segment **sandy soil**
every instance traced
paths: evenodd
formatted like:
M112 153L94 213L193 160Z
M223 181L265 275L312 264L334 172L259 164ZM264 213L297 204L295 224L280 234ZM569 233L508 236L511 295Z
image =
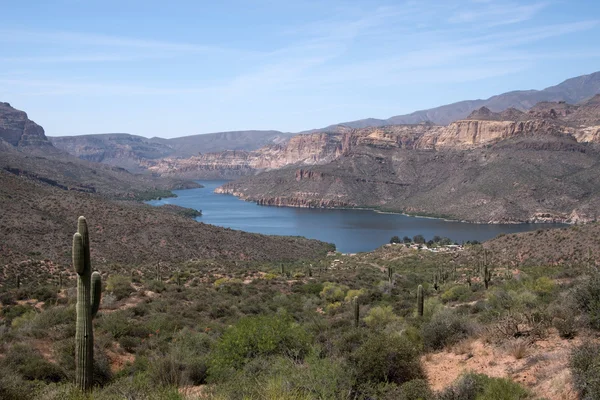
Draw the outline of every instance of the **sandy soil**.
M577 396L573 388L572 379L568 365L569 355L573 347L581 344L581 337L570 340L561 339L554 331L548 338L527 345L524 354L519 355L514 342L508 341L501 345L487 344L481 339L469 339L455 346L451 349L436 353L426 354L421 358L428 377L429 382L434 390L439 391L451 384L462 374L469 371L488 375L494 377L507 377L529 388L536 396L540 396L549 400L576 400Z

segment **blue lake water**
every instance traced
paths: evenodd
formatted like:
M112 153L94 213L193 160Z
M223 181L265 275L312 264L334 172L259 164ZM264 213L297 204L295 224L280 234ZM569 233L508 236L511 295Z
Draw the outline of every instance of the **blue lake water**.
M484 241L493 238L502 233L513 233L552 227L560 225L542 224L474 224L393 214L379 213L367 210L312 209L262 206L241 200L233 196L213 193L214 189L227 181L199 181L205 188L179 190L174 192L178 197L147 202L152 205L172 204L202 210L203 215L196 219L205 223L250 232L278 235L302 236L336 244L338 251L349 253L369 251L388 243L391 237L395 235L400 237L421 234L428 240L435 235L447 237L457 242L472 240Z

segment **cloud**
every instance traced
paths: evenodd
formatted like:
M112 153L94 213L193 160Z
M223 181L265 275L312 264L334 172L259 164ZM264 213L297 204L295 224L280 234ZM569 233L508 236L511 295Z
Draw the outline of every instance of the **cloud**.
M530 20L543 9L549 6L549 2L541 2L530 4L526 4L510 2L504 2L498 3L488 1L484 2L478 1L482 8L468 9L462 9L453 13L447 21L454 24L474 23L483 24L489 27L495 26L512 24Z
M138 50L154 52L213 54L255 55L258 53L245 50L228 48L219 46L146 39L82 32L55 31L17 30L15 29L0 29L0 42L9 43L32 43L52 45L82 47L86 49L92 47L109 48L115 50Z

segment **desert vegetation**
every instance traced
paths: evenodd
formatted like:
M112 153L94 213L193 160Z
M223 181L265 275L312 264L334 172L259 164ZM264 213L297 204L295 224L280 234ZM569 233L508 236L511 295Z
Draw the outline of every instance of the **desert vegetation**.
M398 245L387 245L373 252L354 255L331 254L318 259L281 262L202 259L167 264L102 265L103 297L94 322L92 391L82 392L76 355L77 275L49 271L42 279L35 279L35 264L16 272L5 271L0 289L1 312L0 339L0 397L4 399L38 398L43 399L194 399L198 398L231 399L589 399L599 398L597 364L600 360L600 347L596 338L600 329L600 274L593 264L518 266L505 264L497 254L474 244L457 253L433 253Z

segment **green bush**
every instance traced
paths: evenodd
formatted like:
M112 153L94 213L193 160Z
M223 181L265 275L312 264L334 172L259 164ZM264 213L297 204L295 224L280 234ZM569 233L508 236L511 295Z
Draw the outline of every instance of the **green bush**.
M212 379L219 380L226 373L234 369L240 369L253 358L271 355L284 355L296 359L301 359L309 352L310 338L308 334L302 327L295 323L288 316L253 316L240 319L237 323L223 334L211 355L209 366L209 375Z
M424 378L424 373L420 363L419 354L417 350L414 346L405 336L397 334L386 335L381 333L373 333L364 342L350 357L356 371L356 377L358 382L363 383L377 383L381 382L401 384L408 381L419 378Z
M36 398L36 391L44 384L38 381L25 381L15 369L14 366L8 366L0 368L0 399L7 400L13 400L32 399Z
M368 315L364 319L365 323L371 328L378 330L382 330L391 323L398 322L400 319L394 312L392 307L388 305L389 306L377 306L370 309Z
M111 292L115 296L118 301L129 296L134 290L131 284L131 279L128 277L120 275L112 275L107 279L106 286L106 291Z
M336 302L343 301L345 297L345 294L348 289L346 286L330 282L325 282L321 291L320 296L327 301L331 303Z
M7 367L15 368L24 379L29 380L38 380L48 382L59 382L67 378L58 366L45 360L40 354L31 347L23 344L18 344L13 346L9 349L3 361Z
M445 303L448 302L461 300L462 301L467 301L472 293L469 287L465 285L458 285L452 287L444 292L441 296L441 300Z
M531 398L529 392L516 383L506 378L493 378L482 374L468 373L459 378L455 383L438 394L438 400L523 400Z
M453 344L469 336L474 332L474 328L472 324L465 316L459 315L454 311L450 309L441 309L432 316L431 320L422 326L422 335L425 348L436 350L444 348L445 346Z
M600 398L600 345L593 343L585 343L571 351L570 366L573 377L575 389L579 392L581 400L590 400Z
M434 400L435 396L433 392L429 386L427 380L423 379L414 379L403 384L400 388L397 399L400 400Z
M584 277L573 289L573 297L575 300L577 306L586 316L590 327L596 330L600 330L600 273L595 273L588 277Z
M320 358L313 356L308 357L301 363L287 357L275 356L274 357L256 358L247 364L244 369L231 374L227 380L219 383L216 388L217 392L216 399L275 399L279 400L342 399L350 399L349 395L352 390L352 375L348 373L348 368L342 360L335 358Z

